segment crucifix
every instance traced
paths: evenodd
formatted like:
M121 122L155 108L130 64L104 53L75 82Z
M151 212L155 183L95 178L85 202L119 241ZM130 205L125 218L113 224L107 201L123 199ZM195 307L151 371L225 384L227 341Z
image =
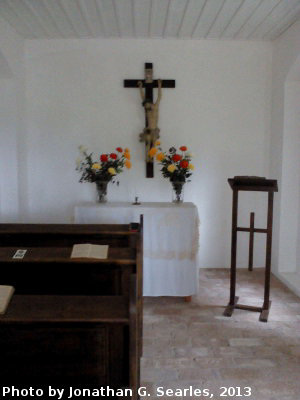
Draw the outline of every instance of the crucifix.
M145 111L145 127L143 131L140 135L140 141L145 142L146 152L146 177L151 179L154 175L153 166L153 160L149 156L149 151L159 137L159 129L157 125L158 119L159 104L161 99L162 93L161 88L175 88L175 80L153 80L153 63L145 63L145 79L136 79L124 80L124 88L139 88L143 106ZM157 99L154 103L153 96L153 89L158 87L158 94Z

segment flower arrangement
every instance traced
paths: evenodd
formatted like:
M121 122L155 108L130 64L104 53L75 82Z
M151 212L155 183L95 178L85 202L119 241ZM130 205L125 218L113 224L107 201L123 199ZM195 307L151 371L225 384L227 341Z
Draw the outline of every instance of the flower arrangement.
M127 147L123 150L120 146L116 148L116 152L108 153L104 153L100 155L97 161L93 161L93 153L88 153L86 148L83 146L79 146L79 150L81 155L76 162L76 170L82 174L79 182L96 182L98 193L98 201L102 202L106 201L107 183L111 181L114 183L117 175L123 172L124 167L131 169L130 151Z
M192 174L193 169L194 171L194 166L191 162L192 156L187 150L189 149L185 146L181 146L178 150L174 147L171 147L168 152L164 152L160 146L161 142L157 141L154 147L151 148L149 152L149 156L153 158L155 157L161 166L161 170L163 177L168 178L172 184L175 195L174 202L182 202L182 196L183 186L186 182L190 182L189 178Z
M130 155L130 151L127 147L123 150L120 146L116 148L116 153L105 153L100 155L98 161L93 161L92 157L93 153L87 153L87 149L83 146L79 146L80 155L84 157L83 159L79 158L77 160L77 165L76 170L82 173L81 177L79 181L81 182L88 181L86 182L109 181L113 181L117 174L123 172L124 167L131 169Z

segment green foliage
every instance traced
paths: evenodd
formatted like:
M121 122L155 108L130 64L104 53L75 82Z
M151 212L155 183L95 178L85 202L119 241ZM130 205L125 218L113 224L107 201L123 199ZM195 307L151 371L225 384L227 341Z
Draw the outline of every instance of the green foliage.
M87 153L86 150L80 150L81 154L83 157L77 165L76 169L81 175L79 182L85 182L110 181L115 182L116 175L122 173L124 168L126 160L123 154L116 159L112 159L109 154L102 154L107 156L107 161L101 161L99 157L99 161L93 161L93 153ZM115 170L116 174L114 175L109 172L110 167ZM100 168L98 169L92 167L96 164L99 164Z
M189 178L192 174L191 169L182 167L184 161L190 164L191 160L191 156L189 153L183 152L179 155L175 147L171 147L168 153L163 151L159 146L158 148L164 155L164 159L158 162L162 166L161 171L164 178L168 178L172 182L190 182ZM176 167L173 172L172 172L167 168L172 165ZM176 157L179 158L178 161L176 161Z

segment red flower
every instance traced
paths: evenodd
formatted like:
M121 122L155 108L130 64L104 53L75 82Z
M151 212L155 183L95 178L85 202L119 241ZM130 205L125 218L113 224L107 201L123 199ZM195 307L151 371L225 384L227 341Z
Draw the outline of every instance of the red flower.
M182 158L179 154L174 154L172 158L173 161L176 162L180 161Z
M189 164L189 162L185 160L184 160L180 162L180 167L185 169L188 168Z
M111 153L110 156L110 158L116 160L117 159L117 155L115 153Z
M180 149L182 151L187 151L187 147L185 146L181 146Z
M117 147L116 150L121 153L123 152L123 149L121 147Z
M101 162L107 162L108 160L108 156L106 154L102 154L100 157Z

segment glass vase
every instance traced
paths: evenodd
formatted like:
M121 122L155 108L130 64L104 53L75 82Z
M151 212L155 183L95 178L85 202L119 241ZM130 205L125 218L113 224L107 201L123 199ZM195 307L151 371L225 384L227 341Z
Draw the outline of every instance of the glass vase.
M104 180L106 181L96 181L97 198L97 202L100 203L106 203L107 201L107 186L109 182L110 181Z
M185 182L181 181L173 181L171 182L172 186L172 202L175 203L179 204L183 202L184 196L184 186Z

